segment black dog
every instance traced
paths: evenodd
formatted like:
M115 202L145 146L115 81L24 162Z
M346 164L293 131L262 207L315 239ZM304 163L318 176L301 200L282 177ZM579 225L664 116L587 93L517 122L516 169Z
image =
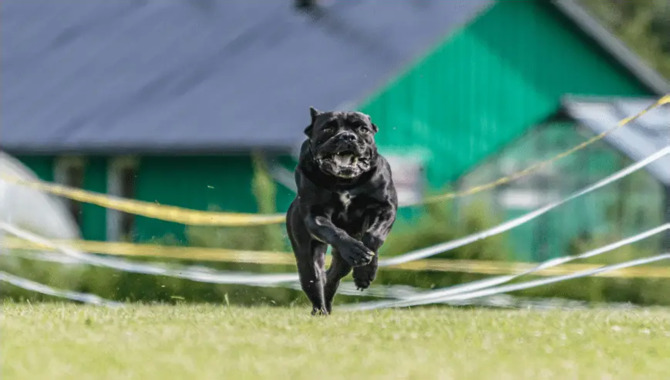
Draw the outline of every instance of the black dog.
M330 314L332 307L332 302L341 279L353 269L353 276L356 286L361 290L366 289L375 278L377 269L377 254L391 229L396 217L397 205L397 196L388 162L377 152L374 136L378 129L371 121L369 116L358 112L320 112L310 107L312 123L304 130L308 138L302 145L298 167L295 172L298 193L287 213L287 229L296 258L302 288L313 304L313 314ZM328 245L332 246L332 262L329 270L325 271L325 254Z

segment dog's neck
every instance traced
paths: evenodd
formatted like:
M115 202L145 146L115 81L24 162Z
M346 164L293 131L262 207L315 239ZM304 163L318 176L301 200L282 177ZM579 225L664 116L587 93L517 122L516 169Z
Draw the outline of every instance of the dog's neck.
M378 167L378 159L379 155L375 154L371 159L371 165L369 170L354 178L342 178L322 171L316 161L315 156L312 151L310 141L306 139L301 148L299 165L302 169L302 173L312 182L318 186L327 189L343 190L359 186L372 178Z

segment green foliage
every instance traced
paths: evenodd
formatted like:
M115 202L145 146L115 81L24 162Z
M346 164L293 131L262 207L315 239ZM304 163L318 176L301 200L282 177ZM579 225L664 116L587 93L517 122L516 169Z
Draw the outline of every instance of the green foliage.
M580 0L604 25L610 29L632 49L667 78L670 78L670 2L666 0Z
M427 205L413 212L414 217L410 219L404 218L399 219L381 251L380 257L388 257L431 246L471 234L500 223L491 210L488 204L484 202L474 202L461 207L457 213L453 208L454 204L450 202ZM399 283L427 288L443 287L484 278L479 274L458 273L430 272L422 272L391 270L381 271L378 277L378 282L384 284L395 284ZM446 258L462 260L507 260L511 255L506 237L497 235L436 256L434 258Z
M474 203L465 207L459 213L453 212L452 203L438 203L425 206L417 218L410 220L400 218L382 249L382 256L391 256L430 246L471 234L492 226L500 222L492 213L490 208L484 203ZM478 260L505 260L511 256L504 236L498 235L457 249L435 257L445 257L457 259Z
M0 254L0 270L36 281L46 282L55 287L67 289L74 289L81 288L86 283L85 276L87 269L81 266L75 265L62 265L41 261L27 259L20 256L16 256L10 252L6 252L6 254ZM16 299L44 299L44 297L38 295L31 291L27 291L0 283L0 298L9 297ZM35 255L38 252L23 252L26 256Z
M593 302L628 302L647 305L670 305L670 299L667 295L670 288L670 279L619 278L589 277L590 278L577 279L527 290L518 294L536 297L554 297L575 299ZM658 254L658 250L644 249L640 243L632 246L626 246L611 252L576 262L607 265L619 263ZM577 239L572 244L572 254L577 254L598 248L620 239L616 237L601 237L589 239ZM662 262L652 265L657 266L668 265Z

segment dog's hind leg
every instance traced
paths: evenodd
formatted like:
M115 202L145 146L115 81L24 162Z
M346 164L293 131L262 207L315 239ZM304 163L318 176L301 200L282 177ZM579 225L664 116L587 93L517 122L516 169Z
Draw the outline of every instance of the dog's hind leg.
M333 249L332 252L332 262L326 274L326 283L324 289L324 293L326 310L331 314L332 308L332 303L341 279L347 275L351 270L351 266L342 258L337 250Z

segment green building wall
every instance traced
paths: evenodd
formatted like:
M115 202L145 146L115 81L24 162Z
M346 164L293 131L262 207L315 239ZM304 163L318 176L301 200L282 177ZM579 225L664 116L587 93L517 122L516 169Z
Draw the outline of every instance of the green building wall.
M237 212L257 212L257 206L251 190L251 182L253 171L250 156L194 156L190 157L172 156L141 157L137 181L137 199L150 202L202 210L221 210ZM185 225L141 217L137 217L136 222L137 240L144 241L170 236L180 242L185 242Z
M251 155L235 155L231 156L165 156L141 157L137 181L137 199L145 201L200 210L211 210L235 212L259 212L258 203L252 190L252 184L254 169ZM187 243L186 226L179 224L142 217L137 217L135 221L137 234L134 240L149 241L167 237L180 243ZM277 183L276 201L278 205L278 211L285 211L295 195Z
M96 240L105 240L106 236L106 210L100 207L89 204L83 204L81 210L81 231L82 235L85 239ZM107 192L107 161L105 157L93 156L85 158L84 189L91 191L105 193ZM44 155L45 156L18 156L17 158L37 175L42 180L51 182L54 181L56 157Z
M640 83L603 51L578 31L549 4L539 1L507 1L497 3L459 31L449 36L431 52L364 102L361 108L372 116L380 128L378 139L383 151L405 151L411 154L424 154L429 185L439 187L458 178L479 162L511 142L558 110L561 98L567 94L622 96L638 96L651 94Z
M151 202L200 210L214 210L236 212L258 212L257 202L252 191L252 180L254 173L251 155L232 155L230 156L150 156L140 157L136 181L136 199ZM186 226L179 224L138 216L135 220L135 235L131 238L136 241L163 241L177 243L187 243ZM83 204L81 210L81 231L84 239L93 240L106 240L107 222L106 209L95 205ZM84 189L100 193L108 193L107 173L111 158L94 156L85 158ZM54 181L54 169L56 158L52 156L19 156L18 158L41 179L47 181ZM277 199L278 211L285 211L295 195L291 191L277 184ZM290 157L278 157L283 162L291 163Z
M106 209L95 205L83 203L82 206L81 232L83 237L90 240L106 240ZM106 157L95 156L86 158L84 177L84 188L91 191L101 193L107 193L107 161Z
M18 156L17 158L27 167L31 170L41 179L45 181L50 181L50 182L54 180L54 166L55 160L53 156Z

